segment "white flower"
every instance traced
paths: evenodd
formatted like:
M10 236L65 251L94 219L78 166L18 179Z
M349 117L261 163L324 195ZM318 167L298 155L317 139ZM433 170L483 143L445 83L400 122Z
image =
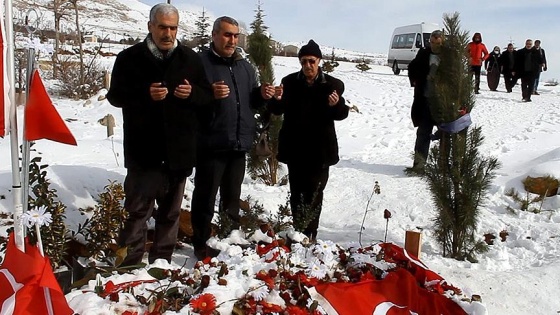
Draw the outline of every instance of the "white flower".
M323 279L326 275L328 271L328 267L320 262L319 260L314 260L311 265L308 271L309 276L319 279Z
M52 217L51 213L45 211L48 209L44 206L35 209L29 210L22 214L22 220L25 225L30 228L36 224L40 226L46 225L47 227L52 221Z
M260 281L262 284L248 293L251 296L256 300L254 301L260 301L264 299L268 296L269 292L268 287L263 283L265 282Z

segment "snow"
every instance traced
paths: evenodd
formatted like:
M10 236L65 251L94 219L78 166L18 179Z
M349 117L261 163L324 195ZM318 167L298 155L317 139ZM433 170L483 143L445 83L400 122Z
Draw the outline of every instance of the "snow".
M358 233L375 181L381 186L381 194L373 196L365 220L362 243L371 244L384 239L386 222L382 215L385 208L393 212L388 224L387 241L403 245L406 230L421 231L423 239L421 260L431 269L462 290L466 295L479 294L489 314L554 314L560 311L560 300L552 297L560 282L560 220L558 195L546 198L541 213L507 211L506 207L519 208L505 193L510 187L525 194L521 181L527 176L560 176L560 114L558 108L560 86L539 86L540 95L532 97L533 103L522 103L520 87L516 86L513 93L506 93L502 81L497 92L488 91L484 77L472 116L475 125L481 126L485 141L480 149L482 154L498 158L502 165L487 195L487 203L481 208L477 235L481 240L486 233L497 234L505 229L509 234L505 242L496 239L488 252L478 256L479 262L473 263L444 258L433 234L434 207L426 184L420 177L407 177L402 170L412 164L412 150L416 132L409 117L413 91L404 72L396 77L389 67L373 65L371 70L362 73L351 63L341 62L332 75L344 81L346 88L344 95L348 103L357 107L359 112L351 112L347 119L336 123L341 161L331 169L325 196L318 237L321 241L331 241L345 247L358 246ZM85 219L76 209L94 205L96 197L111 180L122 182L126 173L123 167L122 144L122 114L101 97L105 91L87 101L52 98L63 119L73 119L67 124L78 141L77 148L40 139L34 147L46 163L51 186L56 189L60 199L67 207L67 224L72 229ZM67 299L79 314L114 314L126 308L126 301L113 303L92 293L83 294L82 290L93 290L96 281L92 281L85 287L67 294ZM249 195L272 213L287 202L288 186L269 187L251 180L247 175L242 186L242 199ZM9 137L0 140L0 197L0 214L12 211ZM237 268L264 269L266 264L252 256L241 257L242 248L211 240L225 249L219 257ZM207 289L221 300L237 298L251 283L241 273L229 272L228 287L211 286ZM300 69L296 58L274 57L276 84L284 76ZM194 257L191 245L186 243L183 248L177 250L171 264L159 260L150 267L178 269L188 257ZM117 125L114 137L106 138L106 128L96 122L107 114L115 116ZM150 278L144 268L129 275L113 275L110 279L115 283ZM192 176L187 184L184 206L188 207L193 188ZM22 125L23 107L18 109L20 130ZM189 258L185 268L192 268L194 260ZM5 236L7 226L2 226L0 235ZM241 235L232 235L232 239L241 239Z

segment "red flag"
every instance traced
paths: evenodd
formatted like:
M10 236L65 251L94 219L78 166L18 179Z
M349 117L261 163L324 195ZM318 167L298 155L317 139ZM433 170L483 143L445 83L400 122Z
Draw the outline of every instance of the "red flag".
M3 15L0 11L0 46L1 50L0 63L0 70L2 74L0 77L0 87L2 90L2 94L0 97L0 137L3 137L9 133L9 126L10 101L8 92L9 90L9 81L7 77L6 68L6 62L5 58L6 54L6 47L4 43L5 34L4 25Z
M319 301L322 307L331 315L351 315L358 314L391 315L430 314L455 315L466 315L467 313L455 302L443 295L426 290L418 285L413 275L403 268L391 272L382 280L368 280L356 283L328 283L316 285L310 292L313 298Z
M25 136L26 140L31 141L41 139L47 139L66 144L77 145L76 140L55 108L44 86L37 70L35 70L32 77L30 86L29 95L25 109Z
M4 260L0 268L0 314L12 315L29 315L44 314L69 315L74 313L68 305L64 295L55 277L51 268L49 259L41 255L37 247L30 245L26 239L25 243L26 253L22 252L16 247L13 232L10 236L6 251ZM50 302L45 297L45 291L48 291L50 296Z

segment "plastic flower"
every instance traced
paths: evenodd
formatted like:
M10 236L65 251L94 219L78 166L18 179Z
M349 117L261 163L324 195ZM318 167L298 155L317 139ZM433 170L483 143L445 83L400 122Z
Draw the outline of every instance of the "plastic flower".
M36 224L40 226L46 225L47 227L52 221L52 217L51 213L45 211L48 210L44 205L35 209L29 210L22 214L22 220L25 225L29 228L33 227Z
M199 295L194 298L190 300L190 305L194 312L200 313L202 315L208 315L212 314L215 310L217 305L216 304L216 299L214 295L207 293Z

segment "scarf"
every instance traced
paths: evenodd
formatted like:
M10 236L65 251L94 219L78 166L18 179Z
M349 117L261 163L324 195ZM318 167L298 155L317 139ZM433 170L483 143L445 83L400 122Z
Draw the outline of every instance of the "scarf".
M148 34L145 40L150 51L157 59L162 60L171 56L173 52L178 45L178 43L176 40L172 48L167 51L165 55L162 52L156 45L152 38L151 34Z

